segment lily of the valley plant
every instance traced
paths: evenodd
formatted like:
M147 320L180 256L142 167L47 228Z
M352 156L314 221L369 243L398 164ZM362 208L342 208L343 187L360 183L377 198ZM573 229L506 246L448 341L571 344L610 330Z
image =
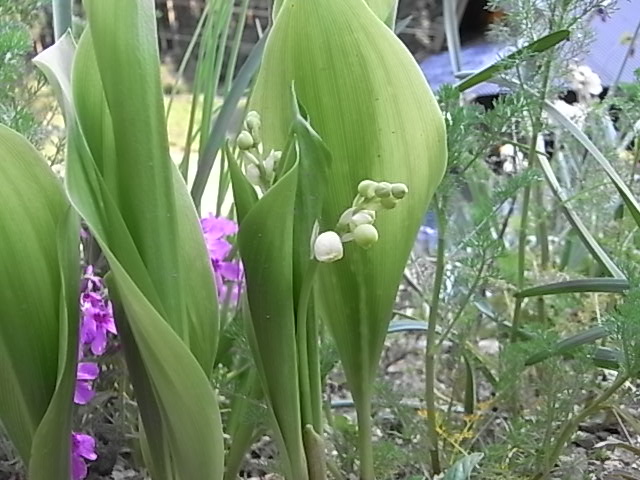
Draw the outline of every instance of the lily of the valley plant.
M64 187L48 169L40 156L20 135L0 126L0 384L0 418L34 480L67 480L70 474L71 418L77 361L79 276L78 217L83 219L109 263L107 283L141 419L140 437L144 459L154 480L221 479L225 474L225 451L216 390L211 381L216 362L220 327L216 283L196 212L184 181L169 156L156 38L153 0L85 0L88 26L76 43L68 34L35 60L57 93L65 115L68 142ZM319 352L320 331L326 326L335 342L357 408L361 479L375 479L371 435L371 399L376 369L403 269L428 203L443 174L446 159L444 125L436 103L420 69L393 32L396 0L275 0L273 22L243 128L227 147L239 231L238 247L247 283L239 301L258 374L252 391L268 404L272 420L270 433L277 442L284 472L288 480L325 479L322 392ZM232 443L228 455L235 458L234 442L247 443L241 425L229 426Z

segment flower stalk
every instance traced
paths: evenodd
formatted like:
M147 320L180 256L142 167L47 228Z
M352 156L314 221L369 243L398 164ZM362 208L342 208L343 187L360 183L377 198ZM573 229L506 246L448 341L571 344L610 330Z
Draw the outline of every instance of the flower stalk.
M434 208L436 214L438 235L436 259L436 267L430 308L429 312L425 356L425 400L427 412L427 426L429 434L428 444L430 461L433 474L438 475L442 471L439 452L439 436L437 426L437 413L435 399L436 355L437 346L436 337L437 324L439 316L439 311L441 292L444 279L446 238L446 223L444 203L444 199L435 199Z

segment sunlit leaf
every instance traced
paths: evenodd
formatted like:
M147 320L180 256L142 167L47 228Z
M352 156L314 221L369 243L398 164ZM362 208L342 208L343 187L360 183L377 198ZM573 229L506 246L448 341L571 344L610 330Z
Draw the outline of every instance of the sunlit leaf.
M196 213L185 186L169 156L159 71L153 2L146 1L86 2L89 25L80 43L71 74L66 56L73 52L68 40L53 47L39 57L39 64L62 95L68 128L67 190L74 206L83 216L107 258L112 271L110 280L117 303L117 320L143 421L148 465L155 479L223 478L223 450L222 431L216 396L209 380L217 347L218 315L215 284Z
M60 184L36 150L20 134L0 125L0 255L0 385L0 419L29 471L29 478L36 480L68 480L69 470L72 398L74 389L78 338L79 230L77 218L69 213L69 207Z
M317 312L328 322L335 339L351 390L360 408L362 421L366 421L369 396L397 290L411 247L429 201L443 174L446 158L442 116L419 68L410 54L397 38L363 2L286 0L281 6L267 44L262 66L250 105L262 115L263 135L266 149L284 150L294 115L281 106L287 104L292 83L314 129L327 147L333 158L320 221L321 231L333 229L342 213L351 206L359 182L364 179L406 183L410 193L394 211L381 212L376 224L381 240L367 252L351 244L346 245L344 259L334 264L320 266L318 274Z

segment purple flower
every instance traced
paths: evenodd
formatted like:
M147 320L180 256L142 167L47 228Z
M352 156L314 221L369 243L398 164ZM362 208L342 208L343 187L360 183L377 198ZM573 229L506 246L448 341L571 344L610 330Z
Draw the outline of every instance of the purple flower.
M232 220L222 217L217 217L210 213L209 216L201 219L201 227L205 236L213 238L220 238L224 236L228 236L233 235L238 232L238 225Z
M82 291L88 292L93 291L99 291L104 288L103 279L94 274L94 268L92 265L88 265L82 278L81 287Z
M81 309L83 316L80 333L82 344L91 344L91 351L96 355L100 355L104 353L107 343L107 332L117 335L117 330L115 325L111 303L100 294L95 292L82 293L81 302Z
M72 432L71 445L71 462L72 480L82 480L86 478L88 471L85 460L93 461L97 459L97 454L95 450L96 444L95 439L88 435Z
M228 258L233 249L231 243L224 238L237 233L238 229L238 225L233 221L223 217L216 217L210 214L209 216L201 219L201 225L214 274L216 282L218 297L222 302L229 302L233 304L237 303L244 273L241 262L238 260L229 261Z
M95 393L92 388L92 381L98 377L100 372L97 364L89 362L79 362L77 368L76 385L74 395L74 403L81 405L85 405L91 401L95 395Z

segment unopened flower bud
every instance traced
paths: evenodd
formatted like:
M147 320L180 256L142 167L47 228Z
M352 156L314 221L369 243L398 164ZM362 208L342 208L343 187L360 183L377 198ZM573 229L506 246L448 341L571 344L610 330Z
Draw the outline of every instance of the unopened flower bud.
M408 188L405 184L401 183L396 183L391 186L391 192L394 198L398 199L399 200L404 198L408 192Z
M362 180L358 186L358 192L362 197L367 198L371 198L375 196L375 190L378 184L371 180Z
M368 224L362 224L357 227L353 232L354 241L361 247L366 249L370 247L378 241L378 232L376 228L372 225Z
M385 198L391 196L392 192L392 185L387 182L379 182L375 189L375 195L379 198Z
M317 261L325 263L331 263L341 259L344 253L342 242L339 235L333 231L326 231L318 236L314 245L314 254Z
M265 160L264 165L267 174L273 173L277 164L282 156L282 152L278 151L274 151L272 150Z
M390 210L395 208L398 202L398 201L395 197L391 196L390 197L382 198L380 202L383 208Z
M237 138L237 145L240 150L247 150L251 149L254 145L254 139L252 135L247 131L242 131Z
M353 215L349 223L352 229L354 229L359 226L365 224L372 224L375 220L375 213L371 211L365 210L366 211L361 211Z
M250 131L259 130L261 127L261 119L259 114L255 111L250 111L247 115L246 117L245 124Z
M251 164L247 164L245 168L246 170L246 176L250 183L257 186L260 186L262 184L260 171L257 165Z

